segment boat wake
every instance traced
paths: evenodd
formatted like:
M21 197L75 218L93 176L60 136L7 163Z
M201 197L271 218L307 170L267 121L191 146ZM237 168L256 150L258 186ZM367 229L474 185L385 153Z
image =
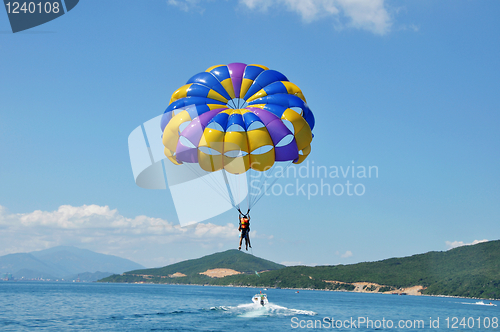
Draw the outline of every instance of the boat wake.
M474 303L470 302L461 302L461 304L477 305L490 306L496 306L496 304L491 303L493 302L485 303L482 301L478 301Z
M237 306L225 306L213 307L209 310L221 310L239 316L237 317L253 318L257 317L274 316L287 316L304 315L313 316L317 314L312 311L296 309L288 308L271 303L266 304L268 305L263 306L253 303L247 304L241 304Z

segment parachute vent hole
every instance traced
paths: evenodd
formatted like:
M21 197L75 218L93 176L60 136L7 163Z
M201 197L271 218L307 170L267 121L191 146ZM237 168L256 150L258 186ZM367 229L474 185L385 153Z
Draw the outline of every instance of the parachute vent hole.
M188 106L186 110L192 119L194 119L199 116L198 110L196 106L194 105L190 105L192 106Z
M223 132L224 130L222 126L217 122L215 121L211 121L206 127L206 128L221 131Z
M258 155L266 153L272 150L273 148L273 146L269 145L265 145L256 149L251 152L252 155Z
M225 156L230 158L234 158L241 157L248 155L248 153L244 151L240 150L231 150L233 151L228 151L224 153Z
M295 132L295 130L292 123L290 121L286 120L282 120L282 121L285 125L290 131L293 135Z
M247 131L258 129L264 127L265 127L263 123L259 121L255 121L253 122L248 126Z
M280 147L285 146L289 144L293 141L294 137L293 135L289 134L282 138L276 146L276 147Z
M227 132L244 132L245 130L241 125L237 124L233 124L227 128L226 131Z
M180 143L185 146L191 148L196 148L196 146L190 141L185 137L184 136L180 136L179 139L179 143Z
M179 125L179 132L182 133L182 131L188 127L190 125L191 121L186 121L188 122L185 122Z
M218 151L208 147L202 146L204 147L199 147L199 150L203 153L207 154L208 155L217 156L222 154Z
M302 108L298 107L292 107L289 109L291 109L300 115L303 115L303 111Z

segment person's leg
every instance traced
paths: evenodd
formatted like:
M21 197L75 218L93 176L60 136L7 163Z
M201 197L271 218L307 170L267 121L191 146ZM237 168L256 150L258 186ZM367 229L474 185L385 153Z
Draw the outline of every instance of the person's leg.
M246 249L248 252L249 240L249 231L250 230L246 229L244 235L243 234L242 237L244 236L245 240Z
M239 244L239 248L237 249L241 250L242 241L243 237L241 235L240 237Z

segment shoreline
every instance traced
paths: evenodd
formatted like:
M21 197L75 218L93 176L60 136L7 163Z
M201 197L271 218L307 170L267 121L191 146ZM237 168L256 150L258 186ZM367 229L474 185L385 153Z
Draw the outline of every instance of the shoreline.
M307 288L299 288L283 287L279 288L271 287L241 286L233 285L223 285L201 284L194 284L172 283L165 283L143 282L107 282L93 281L96 283L126 284L138 284L161 285L178 285L182 286L215 287L222 287L245 288L249 288L260 289L264 288L277 290L281 289L286 290L300 290L317 291L340 292L350 293L367 294L394 295L403 296L401 295L385 292L365 292L342 290L321 289ZM486 298L468 297L448 295L422 294L417 295L407 294L403 295L406 296L419 296L436 297L449 298L466 299L496 301L500 301L500 299L492 298Z
M282 289L287 290L299 290L317 291L340 292L352 293L367 294L394 295L399 295L387 292L365 292L342 290L321 289L307 288L298 288L284 287L280 288L270 287L243 286L233 285L223 285L201 284L168 283L140 282L131 282L87 281L77 283L75 284L90 283L113 284L123 284L166 285L194 286L203 287L209 286L212 287L222 287L245 288L249 288L260 289L264 288L276 290ZM487 298L469 297L449 295L433 294L420 294L416 295L410 294L405 294L405 296L421 296L434 297L449 298L464 299L496 301L500 301L500 298ZM68 281L58 281L52 280L48 281L38 280L12 280L3 282L6 283L29 282L29 283L44 282L59 283L74 284L76 282Z

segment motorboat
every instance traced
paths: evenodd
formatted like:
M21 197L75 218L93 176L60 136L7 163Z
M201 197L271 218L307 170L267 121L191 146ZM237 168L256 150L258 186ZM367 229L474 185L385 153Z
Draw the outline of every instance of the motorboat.
M253 296L252 301L254 303L259 304L262 306L263 306L269 303L268 302L267 295L260 292L260 293Z

